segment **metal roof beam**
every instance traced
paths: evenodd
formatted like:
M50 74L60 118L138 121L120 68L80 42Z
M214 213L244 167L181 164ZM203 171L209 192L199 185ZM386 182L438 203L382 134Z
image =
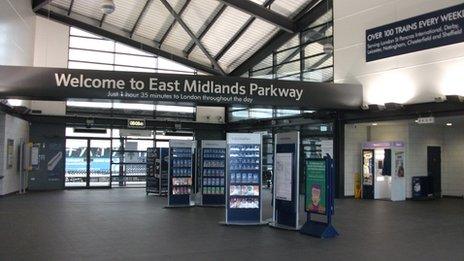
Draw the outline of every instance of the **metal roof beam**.
M67 15L68 13L68 17L70 15L74 4L74 0L71 0L70 5L68 11Z
M104 29L98 26L100 20L93 19L74 13L70 16L66 15L68 10L62 10L58 8L54 8L50 10L41 9L36 12L39 15L49 18L67 25L76 27L81 29L127 45L136 48L149 52L185 65L214 75L221 75L221 72L207 65L192 61L183 56L172 53L161 49L154 41L142 40L144 38L137 40L129 38L129 33L124 31L119 28L113 28L109 25Z
M106 19L107 14L105 12L102 16L102 18L101 18L99 23L99 27L102 27L105 19Z
M215 59L219 61L222 57L235 43L248 28L253 22L256 18L257 17L251 16L245 23L235 34L220 51L216 54ZM271 5L274 1L275 0L267 0L263 3L263 7L267 7Z
M137 29L142 19L146 14L149 6L151 4L152 0L147 0L143 8L134 25L130 33L130 37L131 39Z
M32 9L34 12L44 7L52 2L52 0L32 0Z
M225 73L220 66L218 62L214 59L201 42L195 35L182 19L179 14L178 15L175 11L167 1L168 0L160 0L161 2L168 10L182 27L189 35L196 44L202 51L210 61L213 66L215 69L220 71L222 75L225 75Z
M162 36L159 42L159 43L161 46L169 34L176 23L177 21L178 20L174 19L166 31ZM181 8L178 14L179 14L180 17L185 10L189 4L191 0L186 0L184 4Z
M268 41L257 51L250 57L236 68L228 75L233 76L239 76L243 74L268 56L274 51L290 40L296 33L290 33L284 30L280 30ZM323 0L316 5L308 11L304 8L296 17L295 26L296 24L297 31L301 31L307 27L328 12L328 5L330 11L332 7L332 0ZM315 1L313 1L309 4L311 4Z
M227 6L228 5L223 4L215 14L208 24L203 29L198 36L198 39L201 40L204 36L215 23L225 10ZM187 56L191 53L196 45L195 42L191 41L187 46L185 53L187 54Z
M287 32L292 33L296 31L294 22L289 18L280 14L270 10L260 5L255 3L248 0L219 0L226 4L249 14L253 16L264 20L278 27Z

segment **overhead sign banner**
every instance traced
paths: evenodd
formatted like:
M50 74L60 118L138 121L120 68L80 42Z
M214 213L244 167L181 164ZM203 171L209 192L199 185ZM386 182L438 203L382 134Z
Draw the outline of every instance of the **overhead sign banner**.
M345 109L359 108L362 104L362 89L361 85L285 81L231 77L186 75L107 71L28 67L0 66L0 98L15 98L45 100L64 100L70 98L122 100L141 101L158 101L191 102L199 105L203 104L220 105L242 105L251 106L255 105L310 108Z
M368 62L376 60L399 55L463 42L464 40L464 4L455 6L407 19L372 29L366 30L366 61Z

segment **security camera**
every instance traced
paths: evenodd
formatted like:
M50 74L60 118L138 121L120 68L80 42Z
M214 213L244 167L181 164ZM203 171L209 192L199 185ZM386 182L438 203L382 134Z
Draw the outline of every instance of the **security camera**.
M323 46L323 50L325 54L329 55L333 54L334 50L334 46L330 43L325 43Z
M114 12L115 10L115 5L113 1L114 0L103 0L100 7L102 12L105 14L110 14Z

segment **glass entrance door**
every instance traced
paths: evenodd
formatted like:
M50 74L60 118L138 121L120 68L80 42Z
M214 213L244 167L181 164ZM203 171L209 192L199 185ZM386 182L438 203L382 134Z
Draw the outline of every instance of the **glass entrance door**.
M78 187L82 188L87 186L87 176L88 172L87 169L88 139L67 139L66 142L65 172L65 187L70 188L74 188Z
M111 140L85 139L80 139L68 138L66 141L66 152L65 175L65 188L72 188L105 187L110 187L111 183L110 165L111 159Z
M110 172L111 162L111 140L90 140L90 152L89 159L90 157L89 172L89 187L110 187L110 182L111 176Z

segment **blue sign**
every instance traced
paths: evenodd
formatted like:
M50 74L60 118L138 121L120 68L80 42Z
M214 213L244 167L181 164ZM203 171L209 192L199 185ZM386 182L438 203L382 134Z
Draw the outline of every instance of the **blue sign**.
M459 43L464 41L464 4L455 6L407 19L372 29L366 30L366 61L368 62L399 55L453 44Z

